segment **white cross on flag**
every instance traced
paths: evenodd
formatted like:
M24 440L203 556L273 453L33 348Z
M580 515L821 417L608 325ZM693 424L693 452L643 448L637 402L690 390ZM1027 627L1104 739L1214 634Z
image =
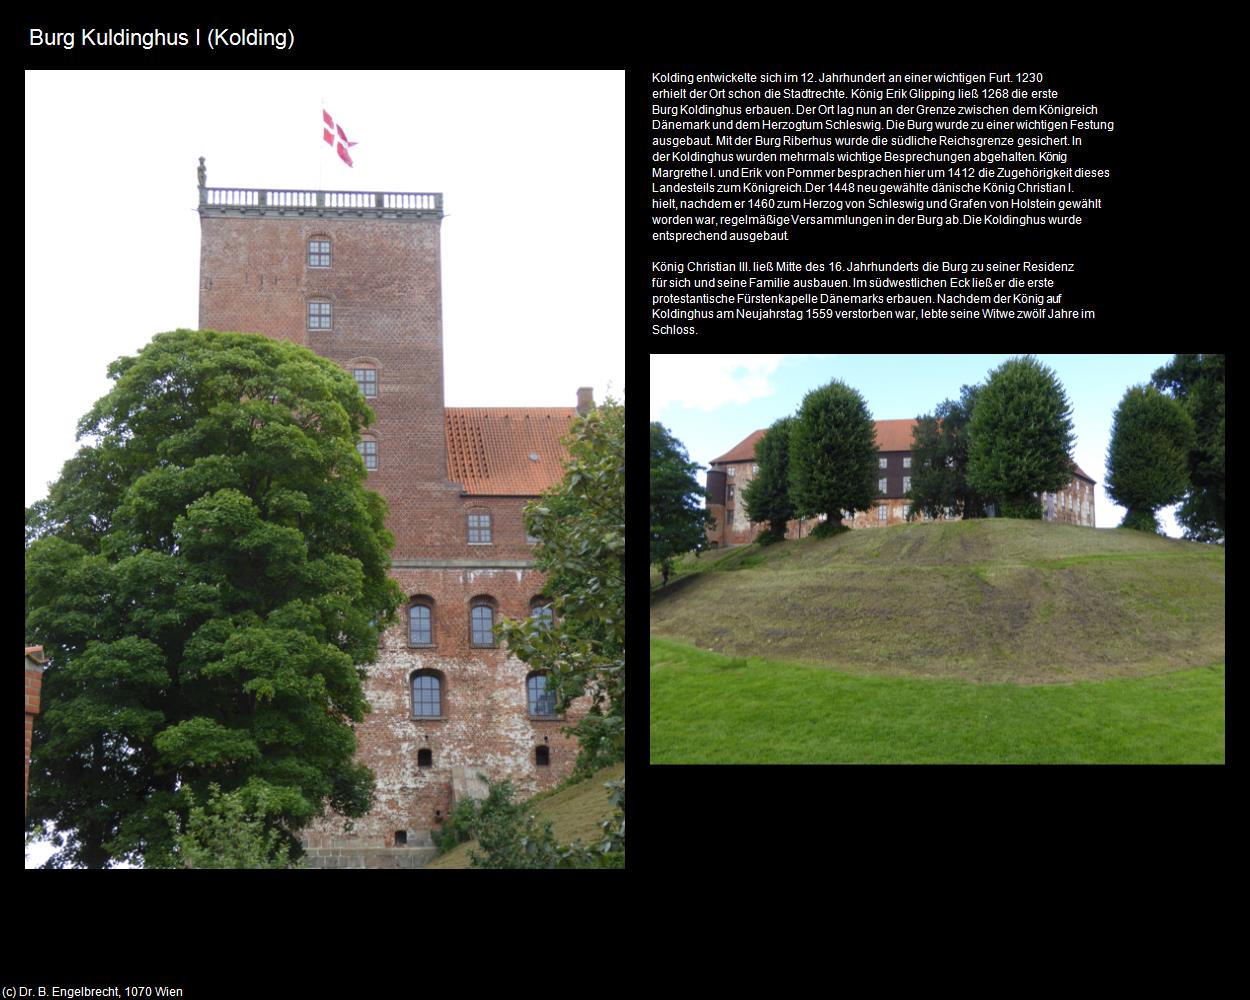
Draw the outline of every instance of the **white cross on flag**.
M349 167L353 166L353 162L348 152L349 148L357 144L348 140L341 126L336 126L331 116L323 108L323 137L325 142L335 148L340 159ZM338 141L334 140L336 135Z

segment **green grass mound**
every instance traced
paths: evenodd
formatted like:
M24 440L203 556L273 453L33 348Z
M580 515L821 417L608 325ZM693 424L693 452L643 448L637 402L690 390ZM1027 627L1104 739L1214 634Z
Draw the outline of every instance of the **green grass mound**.
M1223 763L1225 758L1225 669L1223 663L1159 676L1048 686L1029 686L857 676L827 669L759 659L735 660L666 640L651 641L650 688L650 751L652 764L1015 763Z
M831 539L790 541L770 547L745 546L682 561L679 579L651 596L650 634L736 657L753 656L834 667L854 673L1032 684L1137 676L1224 662L1225 549L1134 532L1001 519L913 525L850 532Z

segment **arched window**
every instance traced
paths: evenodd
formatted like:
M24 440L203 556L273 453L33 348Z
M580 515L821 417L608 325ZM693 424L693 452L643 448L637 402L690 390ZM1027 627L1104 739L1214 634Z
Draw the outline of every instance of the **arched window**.
M432 601L427 597L414 598L409 608L409 646L426 646L433 645L432 616Z
M442 708L443 678L439 672L431 670L418 670L412 676L413 717L418 718L442 718Z
M331 264L331 240L325 236L316 236L308 240L308 267L329 268Z
M494 608L492 603L486 599L479 599L474 601L470 609L471 643L475 646L487 646L492 647L496 645L493 629L494 621Z
M530 673L526 679L528 710L530 716L536 718L554 718L556 714L556 694L554 690L548 690L546 676L541 673Z

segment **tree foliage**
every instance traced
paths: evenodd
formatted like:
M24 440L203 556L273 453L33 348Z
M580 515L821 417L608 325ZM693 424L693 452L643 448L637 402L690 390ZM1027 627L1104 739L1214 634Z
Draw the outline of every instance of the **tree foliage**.
M1128 509L1122 526L1157 532L1156 509L1180 501L1189 486L1189 458L1195 439L1193 421L1180 402L1164 395L1152 386L1135 386L1127 391L1115 413L1107 460L1106 493L1117 503Z
M875 495L875 475L878 465L878 448L874 421L862 396L850 386L835 380L828 385L807 393L792 426L789 453L791 494L798 517L810 517L825 513L831 526L840 525L843 510L851 513L869 508Z
M215 782L209 785L209 798L202 806L195 803L193 791L187 785L180 791L189 809L184 831L180 814L169 813L175 844L171 861L178 867L192 869L283 869L303 867L303 863L293 860L290 855L290 843L273 827L265 824L271 797L266 788L244 789L223 793Z
M988 499L968 485L967 475L970 441L969 425L980 390L980 386L962 386L960 400L946 400L939 404L934 413L918 417L913 431L911 483L909 521L924 515L931 517L945 516L954 509L965 519L984 517Z
M1177 515L1178 522L1184 527L1188 538L1209 542L1223 541L1225 534L1225 423L1225 356L1221 354L1175 355L1172 362L1156 371L1151 383L1184 404L1194 424L1195 436L1188 458L1189 490Z
M666 583L674 560L684 553L701 548L706 540L706 528L715 521L713 516L703 505L706 494L695 477L701 466L689 460L685 447L659 423L653 421L650 426L650 564L659 566Z
M544 592L552 601L553 618L503 622L498 628L511 653L545 675L550 689L557 693L557 711L564 711L574 699L588 693L592 703L588 714L573 730L580 742L579 770L590 771L624 757L626 695L625 640L625 407L610 400L574 424L569 441L570 457L562 483L525 508L526 529L540 540L533 551L536 564L547 576Z
M776 538L784 538L788 522L795 516L795 509L790 494L789 471L789 445L794 419L787 417L776 421L756 444L755 455L758 471L740 494L752 522L769 522L769 533Z
M1040 493L1059 490L1069 483L1072 473L1071 453L1074 443L1071 408L1065 392L1055 373L1032 356L1012 359L991 372L977 398L969 426L970 440L967 475L968 486L982 495L995 497L1003 516L1041 519Z
M176 812L185 833L191 800L208 801L210 784L266 803L263 822L298 850L294 834L329 806L347 816L361 816L371 803L373 777L355 758L354 726L367 710L357 666L375 660L378 638L403 596L387 575L389 546L383 499L364 488L365 470L355 445L373 415L348 372L296 345L253 335L181 331L158 335L138 355L119 359L108 368L115 387L79 422L79 439L88 439L27 523L27 640L43 644L49 659L34 742L29 813L32 824L55 824L58 848L48 865L101 867L120 859L159 865L175 861L175 841L165 816Z
M571 844L561 844L554 837L551 820L540 821L521 803L514 802L512 784L506 780L498 783L487 782L489 791L485 799L467 806L461 812L461 821L472 836L477 838L479 850L470 850L470 859L474 868L508 869L623 868L625 859L625 784L624 780L605 782L610 804L614 807L614 816L600 825L604 835L596 844L587 845L578 840Z

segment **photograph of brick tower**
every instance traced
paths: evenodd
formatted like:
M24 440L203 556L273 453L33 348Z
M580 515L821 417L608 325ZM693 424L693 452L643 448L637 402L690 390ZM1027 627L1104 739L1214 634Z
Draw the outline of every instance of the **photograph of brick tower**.
M27 228L27 298L26 353L27 384L55 378L56 391L26 393L26 504L39 504L80 444L74 436L82 416L110 389L109 364L142 352L159 331L194 329L256 334L304 347L348 372L374 415L358 447L366 483L386 501L392 578L404 593L395 623L381 636L376 662L361 665L368 714L354 727L359 759L375 776L373 807L349 824L335 813L299 832L311 867L421 868L457 798L485 792L479 777L510 781L519 802L568 778L580 748L564 731L587 711L585 698L558 715L546 677L508 652L495 627L552 614L522 511L565 476L566 438L577 417L624 395L623 195L624 77L621 72L189 72L34 74L27 75L27 206L42 206L39 223ZM59 193L86 182L125 209L100 238L84 238L82 218ZM120 107L141 127L109 147L108 110ZM47 826L44 839L28 845L28 868L45 862L56 845ZM322 138L341 129L352 141L346 158ZM147 864L142 853L107 864ZM49 651L50 677L60 665Z
M500 618L550 614L522 520L522 507L561 479L566 453L561 443L574 419L594 407L591 387L569 387L569 405L545 407L444 407L440 272L441 193L209 188L201 160L199 198L201 229L200 329L257 333L298 343L350 370L377 417L360 445L371 487L386 497L394 542L392 573L408 597L400 625L385 634L378 662L369 668L365 694L374 709L357 731L361 757L377 775L376 808L347 834L332 819L306 834L310 862L341 857L343 848L364 850L378 867L415 863L458 795L469 794L479 771L531 793L551 787L570 773L578 747L562 730L586 709L580 702L558 718L542 677L499 648L492 628Z

